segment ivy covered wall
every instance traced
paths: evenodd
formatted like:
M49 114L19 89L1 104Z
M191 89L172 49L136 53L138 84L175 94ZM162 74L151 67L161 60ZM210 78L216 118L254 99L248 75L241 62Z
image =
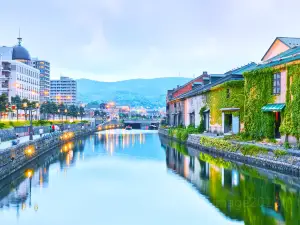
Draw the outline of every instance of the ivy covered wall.
M287 67L287 82L286 103L286 107L284 111L283 117L283 121L281 125L280 130L281 134L296 136L299 145L300 131L300 65L298 64L294 64L296 65L291 65Z
M259 139L266 137L273 138L274 136L275 122L275 118L273 112L262 112L262 107L275 101L275 97L272 92L273 88L273 74L280 71L272 68L266 68L264 69L256 70L244 73L245 81L245 130L252 138Z
M222 123L222 113L220 109L223 108L240 108L240 112L235 112L232 114L239 114L240 116L240 121L243 122L244 120L244 81L240 80L238 81L229 81L223 84L217 86L211 89L207 94L207 103L210 110L210 115L211 117L210 122L212 125L217 124L221 125Z

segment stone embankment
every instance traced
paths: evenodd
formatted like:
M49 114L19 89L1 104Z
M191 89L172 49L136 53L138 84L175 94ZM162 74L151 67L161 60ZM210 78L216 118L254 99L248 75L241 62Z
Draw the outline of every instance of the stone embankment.
M264 168L280 172L286 174L297 176L300 176L300 157L289 155L283 156L278 158L274 157L272 151L267 154L259 154L255 156L247 155L243 155L240 151L233 152L235 151L227 151L220 149L218 149L211 147L202 146L200 143L201 135L196 135L190 134L187 140L184 144L188 147L192 148L200 152L207 153L214 156L223 158L231 161L235 161L251 165L262 168ZM173 137L169 137L168 131L164 129L160 129L159 134L164 137L170 139L178 141Z
M46 134L41 138L14 146L0 151L0 180L4 179L17 171L35 159L39 157L45 153L68 142L81 137L94 133L96 130L95 128L87 127L83 129L78 127L74 127L68 131L62 132L57 132Z

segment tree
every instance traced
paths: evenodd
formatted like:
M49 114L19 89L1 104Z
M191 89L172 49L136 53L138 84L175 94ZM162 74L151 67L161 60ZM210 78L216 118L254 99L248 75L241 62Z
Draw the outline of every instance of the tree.
M67 114L72 117L75 118L73 117L77 117L78 113L78 107L74 106L76 105L71 105L68 110L68 113Z
M82 118L85 112L84 108L81 106L79 108L79 114L81 118L82 121Z
M95 110L94 114L95 118L96 116L100 116L100 111L99 110Z
M19 109L23 108L22 107L22 101L20 97L21 96L16 95L18 96L12 97L11 98L11 103L16 106L16 111L17 121L19 118Z
M30 101L27 99L22 99L22 100L21 104L22 102L22 107L20 107L24 110L25 114L25 120L27 120L27 115L28 107L30 107Z
M0 112L2 112L6 111L6 107L8 106L8 98L6 94L2 94L1 96L0 94Z
M52 114L53 119L54 119L56 114L58 114L58 112L59 106L54 102L49 102L49 114Z

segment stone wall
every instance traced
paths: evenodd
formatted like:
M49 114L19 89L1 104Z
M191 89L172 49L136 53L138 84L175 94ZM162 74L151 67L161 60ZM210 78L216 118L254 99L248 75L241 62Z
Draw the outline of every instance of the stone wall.
M201 136L196 134L190 134L186 143L187 147L202 152L207 153L214 156L223 158L231 161L243 163L251 165L258 167L280 172L286 174L297 176L300 176L300 166L289 163L289 160L284 161L280 160L276 160L266 157L244 155L238 152L234 152L219 150L221 149L211 148L200 145L200 140ZM169 138L167 129L159 129L159 133L161 136L176 140L175 137ZM292 158L296 156L291 156Z
M57 132L45 135L41 138L14 146L0 151L0 180L4 179L20 169L35 159L48 151L57 147L73 139L79 138L83 136L88 135L95 132L94 128L77 129L73 128L74 136L67 140L63 140L60 138L64 132ZM34 154L30 155L25 153L28 148L34 149Z

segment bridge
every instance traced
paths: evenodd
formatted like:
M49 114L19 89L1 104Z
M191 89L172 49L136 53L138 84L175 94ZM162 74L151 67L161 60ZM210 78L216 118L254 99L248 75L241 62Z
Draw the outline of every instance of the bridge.
M96 125L103 130L104 129L108 129L121 128L125 127L129 125L130 126L134 129L147 129L150 127L148 126L154 125L158 127L160 122L160 120L154 119L153 120L149 119L136 119L138 120L131 119L127 119L129 120L124 120L123 124L122 122L121 124L120 121L116 120L107 121L101 124L96 122Z
M132 126L133 129L147 129L150 125L154 125L158 127L160 122L160 120L154 119L150 120L152 119L147 119L143 120L143 119L132 120L128 119L130 120L124 120L124 125L126 126L128 125Z

